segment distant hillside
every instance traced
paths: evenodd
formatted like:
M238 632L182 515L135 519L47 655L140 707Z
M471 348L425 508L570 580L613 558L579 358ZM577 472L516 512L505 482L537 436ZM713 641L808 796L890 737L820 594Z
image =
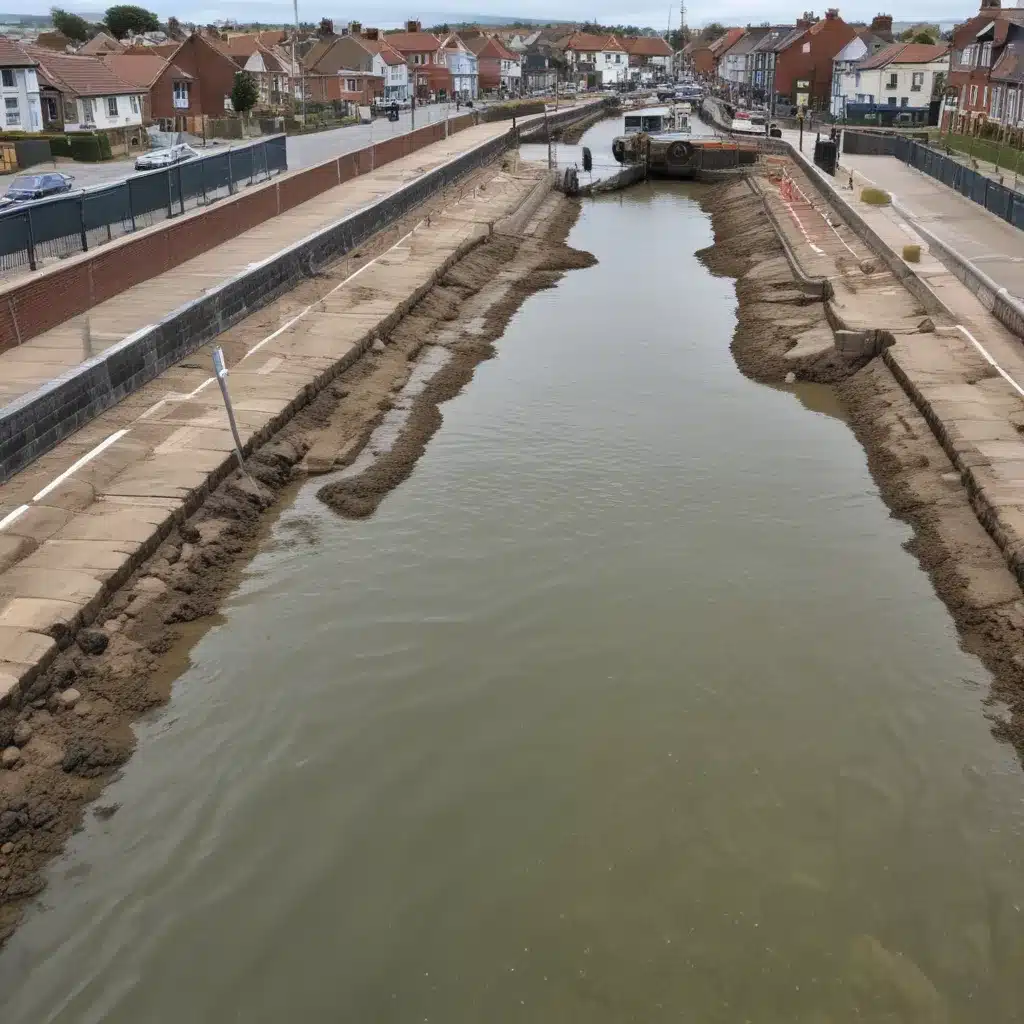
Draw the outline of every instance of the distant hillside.
M22 25L28 27L42 28L51 25L51 18L49 13L43 15L15 14L0 13L0 23L8 25Z

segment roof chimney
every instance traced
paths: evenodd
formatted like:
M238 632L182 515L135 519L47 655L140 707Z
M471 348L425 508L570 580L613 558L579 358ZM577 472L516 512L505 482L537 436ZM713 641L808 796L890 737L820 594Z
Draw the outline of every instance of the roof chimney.
M361 35L362 28L361 23L357 21L351 21L348 27L350 35L357 36Z
M379 40L380 36L379 28L365 28L362 34L365 39L374 41Z
M837 8L831 8L826 10L825 19L828 21L832 21L839 20L839 12Z
M421 23L417 20L408 20L406 24L406 31L409 33L417 33L421 31Z
M1001 5L1000 0L981 0L980 10L985 11L985 10L1000 9Z

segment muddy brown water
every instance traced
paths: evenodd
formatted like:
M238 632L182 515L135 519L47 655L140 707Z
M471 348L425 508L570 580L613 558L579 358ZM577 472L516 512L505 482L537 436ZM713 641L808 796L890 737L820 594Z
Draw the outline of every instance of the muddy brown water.
M569 240L601 261L528 300L464 393L444 407L444 422L411 476L365 521L343 521L317 502L314 480L284 509L216 624L193 647L169 705L140 726L139 749L101 801L117 813L89 819L52 872L49 888L0 956L0 1017L5 1024L276 1021L471 1022L997 1022L1019 1020L1024 1001L1023 779L1011 751L988 733L985 670L960 650L950 618L904 544L910 531L888 515L830 392L770 389L743 378L728 352L735 303L732 282L711 277L691 254L711 241L709 222L686 185L658 184L586 204Z

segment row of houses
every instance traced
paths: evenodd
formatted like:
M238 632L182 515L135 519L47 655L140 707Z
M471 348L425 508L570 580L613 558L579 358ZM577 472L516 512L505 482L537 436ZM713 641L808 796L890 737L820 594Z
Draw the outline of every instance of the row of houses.
M376 97L386 102L436 98L471 100L486 92L515 96L552 89L559 80L594 88L624 84L631 80L654 81L670 77L673 51L662 37L621 37L572 31L560 38L544 38L540 31L525 38L515 35L507 46L500 34L474 29L440 35L423 30L419 22L410 21L403 32L386 33L354 23L337 35L330 34L319 41L303 59L303 69L318 99L354 98L353 89L367 102Z
M848 24L833 7L820 19L808 11L792 25L767 25L732 28L713 42L696 42L683 52L698 73L723 85L733 97L777 109L780 105L829 113L838 119L849 115L853 107L859 112L886 106L926 113L944 88L950 49L947 43L927 44L894 41L891 15L879 14L868 24Z

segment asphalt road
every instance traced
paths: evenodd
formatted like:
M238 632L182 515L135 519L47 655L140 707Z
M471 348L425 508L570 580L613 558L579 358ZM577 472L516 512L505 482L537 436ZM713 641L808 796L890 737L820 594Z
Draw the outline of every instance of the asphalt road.
M369 125L355 125L307 135L289 137L287 141L288 166L290 170L306 167L334 156L352 151L412 129L412 119L409 111L403 111L398 122L390 122L383 118L376 119ZM114 183L134 173L134 158L94 164L63 160L57 162L56 169L73 176L76 187L85 188ZM467 112L464 107L457 112L453 104L433 104L416 107L415 126L420 127L428 123ZM203 152L214 153L230 148L246 145L255 140L229 142L211 142ZM19 175L0 175L0 194ZM38 173L50 169L52 165L44 164L18 174Z

